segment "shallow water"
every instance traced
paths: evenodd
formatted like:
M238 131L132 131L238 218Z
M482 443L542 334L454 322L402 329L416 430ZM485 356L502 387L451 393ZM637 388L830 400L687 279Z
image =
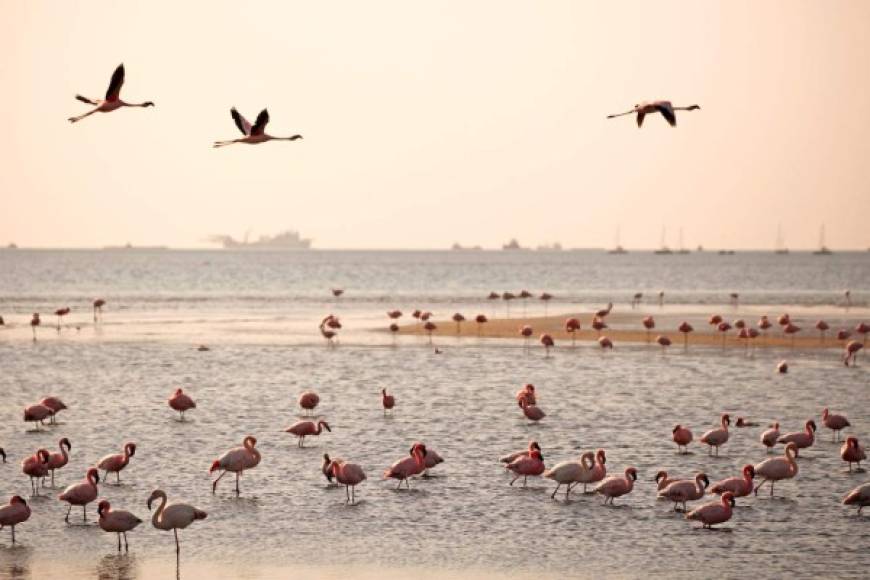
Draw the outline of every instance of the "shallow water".
M136 282L83 281L79 255L50 281L39 277L29 298L4 276L3 312L13 303L13 327L0 330L0 443L9 453L9 464L0 465L0 497L31 492L18 464L22 457L68 436L73 444L71 463L58 473L58 487L77 481L97 459L134 440L139 450L122 476L122 486L101 485L99 495L147 520L145 501L155 486L210 513L182 533L181 577L383 576L528 577L673 576L864 576L869 563L870 517L859 518L839 503L847 491L870 479L866 473L847 473L827 430L821 429L816 445L802 453L798 479L777 485L777 497L740 498L735 516L721 531L701 531L655 497L654 473L661 468L685 477L703 469L715 482L767 457L757 438L764 427L736 429L718 459L694 445L690 456L677 455L669 434L676 421L692 427L696 437L717 424L720 411L749 417L764 425L778 419L786 431L798 430L826 406L849 415L853 433L866 442L870 420L870 374L863 357L858 368L844 368L835 354L768 349L748 357L739 350L673 348L666 354L645 345L623 345L605 354L588 344L560 348L548 359L537 348L528 353L512 341L442 338L443 354L437 356L421 337L403 337L395 348L382 333L367 331L366 321L383 321L385 308L414 306L399 296L424 296L411 285L381 299L378 287L342 285L371 298L336 301L314 295L333 285L328 276L305 281L310 301L276 298L279 307L255 297L240 306L237 283L234 298L193 300L173 314L166 299L152 306L138 298L175 286L165 265ZM17 530L20 547L10 548L6 529L0 535L0 577L165 577L176 572L173 536L144 524L130 534L131 557L115 558L116 539L93 526L66 526L56 489L30 501L35 515ZM634 493L605 508L598 497L574 494L569 502L549 499L553 484L533 478L526 489L514 487L496 457L525 446L532 437L541 443L548 466L599 446L606 449L611 474L633 464L640 473ZM37 343L15 313L30 313L29 299L55 304L51 288L69 299L105 295L111 300L102 328L43 328ZM263 463L242 477L242 497L234 497L229 475L212 496L208 471L211 461L250 433L258 437ZM410 491L397 491L379 475L418 439L447 458L429 480L413 480ZM323 452L361 463L370 478L357 489L358 506L345 506L343 489L327 486L319 470ZM321 394L320 413L334 429L298 448L284 429L298 419L297 395L308 388ZM39 433L26 432L20 408L48 394L59 394L71 408L59 415L61 424ZM337 348L327 350L313 327L326 309L334 309L354 323ZM523 382L535 382L546 419L530 426L517 408L512 395ZM180 385L199 403L185 424L177 421L165 399ZM853 298L866 290L866 272L837 273L837 288L852 283ZM384 386L397 396L393 417L383 417L379 392ZM829 304L818 290L803 308L837 310L832 286ZM205 281L168 293L189 297L210 287ZM220 260L218 253L189 253L180 260ZM97 271L130 268L126 254L119 265L93 263ZM776 375L775 363L787 356L791 373ZM211 352L197 352L191 344L212 344ZM76 314L84 325L90 315L83 305ZM99 291L104 282L113 288L115 299ZM41 272L53 269L41 263L27 266ZM475 278L480 274L467 271L453 276ZM437 290L449 297L449 283Z

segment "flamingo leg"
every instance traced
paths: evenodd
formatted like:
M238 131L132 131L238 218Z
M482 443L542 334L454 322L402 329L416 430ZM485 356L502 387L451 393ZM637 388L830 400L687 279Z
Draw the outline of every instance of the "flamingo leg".
M13 524L11 527L12 540L12 544L15 544L15 527ZM859 509L859 515L860 513L860 507Z
M73 123L77 122L99 111L99 107L96 108L86 113L81 115L68 118L68 120L72 123Z
M119 475L120 471L116 471L116 481L117 485L120 485L120 479Z
M555 499L555 496L562 484L558 482L557 487L551 495L551 499ZM570 491L570 487L569 485L568 491ZM567 491L566 493L566 499L567 497Z
M128 542L126 534L126 532L123 532L124 540L125 552L128 552L129 550Z
M121 532L117 533L118 546L118 550L120 553L121 549Z
M515 475L517 476L511 481L509 485L511 485L511 487L514 483L519 477L519 475Z
M226 474L226 470L225 469L213 483L213 492L214 494L218 483L222 477Z
M180 546L177 531L177 527L173 529L175 537L176 547L177 554L180 554Z
M72 506L72 504L70 504L68 510L68 511L65 517L65 522L69 523L69 516L71 512Z
M51 485L53 489L55 485L55 481L54 477L55 475L55 471L53 468L51 471Z
M236 472L236 480L235 491L238 496L240 493L239 484L240 472Z
M346 504L350 502L351 501L350 494L350 486L346 485Z
M402 479L401 478L398 480L398 484L396 488L394 489L398 490L400 487L402 483Z
M86 522L87 522L86 513L86 505L82 505L83 511L83 521Z

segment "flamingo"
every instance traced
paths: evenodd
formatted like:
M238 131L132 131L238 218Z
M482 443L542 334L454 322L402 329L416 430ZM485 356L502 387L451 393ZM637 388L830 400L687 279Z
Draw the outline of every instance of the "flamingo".
M398 310L391 310L393 311L388 311L387 314L389 318L394 320L399 319L403 315L402 311Z
M517 297L511 292L506 292L508 291L502 293L502 299L504 300L506 307L506 317L510 319L510 311L509 309L510 305L510 301L514 300Z
M687 349L688 345L688 334L694 331L694 329L691 324L684 320L678 327L678 331L682 333L684 337L684 349Z
M78 483L69 486L58 496L58 500L69 502L69 508L64 520L68 523L71 510L74 505L80 505L83 509L83 521L87 522L86 513L86 508L87 504L95 500L98 495L98 489L97 485L100 481L97 468L92 467L87 470L86 475L84 480Z
M800 326L798 326L791 322L788 322L783 328L783 333L787 335L791 336L791 345L793 349L795 340L795 334L802 330Z
M500 457L499 462L509 464L518 458L522 456L529 456L533 450L541 451L541 446L534 440L529 442L528 448L521 451L514 452L504 456Z
M555 499L555 497L562 485L566 486L565 498L567 502L571 490L571 486L585 469L591 469L594 464L592 459L594 455L592 452L586 452L578 459L563 461L557 464L553 467L544 471L541 475L556 482L557 486L551 495L551 499Z
M634 294L631 302L631 306L633 309L639 307L639 304L640 306L642 300L643 294L642 292L638 292Z
M847 342L843 358L845 366L849 366L849 362L851 359L853 367L857 365L857 352L863 348L863 344L854 340Z
M333 340L337 335L337 331L328 328L335 319L333 315L330 314L322 320L318 328L322 336L326 339L328 348L334 346L334 342Z
M820 342L824 345L825 338L825 334L830 328L827 322L823 320L816 321L815 328L820 332Z
M302 393L298 400L298 405L306 411L306 415L310 415L312 411L316 408L319 403L319 397L316 393L309 391Z
M669 337L661 335L656 337L656 341L662 348L662 352L665 352L667 347L671 346L671 341Z
M432 333L437 329L437 325L433 322L428 320L423 324L423 329L427 332L429 345L432 345Z
M822 422L825 427L832 430L832 440L839 441L840 431L845 428L851 425L847 418L843 415L830 413L828 408L824 408L822 414Z
M187 528L192 522L207 518L207 513L188 504L174 502L167 505L167 497L164 491L157 489L152 492L147 502L147 507L151 511L153 501L160 499L160 503L152 518L152 524L154 528L167 531L174 530L177 554L181 553L177 530Z
M93 319L95 323L102 319L102 308L106 303L105 299L99 298L93 301Z
M698 473L693 480L678 480L671 483L662 490L658 492L658 496L662 497L674 502L674 511L677 511L678 504L682 503L684 512L687 510L686 505L687 501L694 501L703 498L706 489L710 483L708 477L703 473Z
M331 291L332 295L336 298L338 298L344 294L344 290L340 288L332 288ZM251 131L246 132L246 130L241 127L239 127L242 132L249 135L251 134ZM238 127L239 122L236 118L236 115L233 115L233 117ZM268 113L266 113L266 120L263 126L263 128L268 121ZM257 123L259 123L259 117L258 115ZM241 118L240 114L238 118ZM302 138L299 135L298 138ZM291 138L290 140L295 140Z
M175 392L168 400L168 405L174 410L179 412L180 417L180 421L184 422L184 413L189 410L196 408L196 403L189 395L185 394L181 388L177 388Z
M862 335L862 345L866 347L867 335L870 332L870 324L864 322L860 322L855 328L855 332Z
M319 436L324 428L331 433L331 429L326 421L318 421L316 424L312 421L298 421L284 431L293 434L298 438L297 446L301 448L304 446L304 440L306 436Z
M766 338L766 334L768 329L769 329L773 326L772 324L766 315L762 315L757 324L758 327L761 331L764 337Z
M478 333L479 338L482 334L482 329L484 324L488 322L487 317L483 314L478 314L475 318L475 322L477 323Z
M55 470L64 467L69 462L69 456L68 452L71 451L71 444L68 438L64 437L59 440L58 444L60 451L59 453L50 453L47 467L51 473L51 486L55 487Z
M717 429L713 429L703 434L700 440L709 446L709 455L713 455L713 450L715 447L716 455L717 457L719 453L719 447L725 444L729 438L728 426L730 425L730 417L727 413L721 415L721 419L720 421L721 427Z
M860 470L860 462L866 459L866 453L864 447L860 445L858 440L858 438L849 436L841 447L840 454L842 460L848 462L850 473L852 470L851 463L857 463Z
M608 302L607 306L603 309L596 311L594 318L602 320L609 315L612 310L613 306L613 302Z
M242 133L244 137L236 139L221 141L215 141L213 147L217 148L237 143L258 144L272 140L280 140L293 141L302 139L302 136L297 134L290 137L274 137L264 132L270 118L267 109L263 109L258 115L253 126L233 107L231 110L231 115L237 127ZM340 289L333 289L333 295L337 298L344 291Z
M576 332L581 329L581 325L580 321L576 318L568 318L565 322L565 330L572 335L572 347L576 346Z
M758 423L749 420L743 417L738 416L735 422L735 427L740 428L757 427Z
M811 419L805 423L805 431L792 432L782 436L778 439L778 443L795 443L796 449L795 456L799 455L799 449L807 448L813 445L814 441L814 434L817 429L816 423Z
M517 391L515 397L520 408L523 406L523 401L530 405L535 405L536 401L535 386L532 384L525 384L521 389Z
M681 450L684 454L688 454L688 445L693 439L693 434L691 430L679 424L676 424L672 431L672 436L673 440L678 446L678 454Z
M608 349L613 350L613 343L611 339L606 336L602 336L598 338L599 346L603 349Z
M612 114L607 116L608 119L614 118L622 116L636 114L636 120L639 129L642 125L646 114L660 113L672 127L677 126L675 111L690 111L700 109L699 105L695 104L679 107L674 107L670 101L664 100L655 100L657 101L644 102L637 104L630 110L622 113Z
M649 343L651 339L651 330L655 328L655 322L653 316L647 316L642 319L642 323L646 331L646 342Z
M39 313L33 313L30 323L33 335L33 341L36 342L37 340L37 333L36 328L41 325L41 321Z
M35 426L35 431L39 431L39 426L44 424L44 420L52 415L51 409L44 405L40 404L36 404L25 407L24 412L24 422L33 422Z
M395 323L391 323L388 328L391 333L393 337L393 343L395 346L396 342L396 335L400 330L400 329L399 325Z
M754 466L756 476L760 476L763 480L754 490L755 496L764 483L770 482L770 496L773 496L775 482L781 480L794 478L798 473L798 465L795 459L797 452L797 447L795 443L791 442L785 446L784 456L778 457L770 458Z
M534 422L537 422L544 418L546 415L540 408L535 405L529 404L526 399L522 399L520 403L523 413L528 419Z
M657 491L661 491L668 487L670 484L681 480L677 478L670 478L667 471L661 470L656 473L656 475L654 479L657 485Z
M347 496L346 503L355 504L355 487L363 481L367 479L362 467L357 464L345 462L339 458L331 463L330 468L334 477L338 482L346 487L346 492Z
M716 326L723 322L723 319L721 315L715 314L717 315L713 315L709 318L708 323L711 326Z
M457 312L452 316L452 320L456 323L456 334L459 335L461 334L461 323L466 320L462 314Z
M404 481L407 488L410 489L409 479L413 476L420 474L425 468L425 458L427 453L426 446L421 443L414 443L410 450L409 456L396 461L391 467L384 472L384 479L392 478L398 480L398 484L395 490L398 490Z
M722 348L725 349L726 339L726 334L732 327L730 323L723 321L718 324L717 329L721 334L722 338Z
M39 403L51 410L50 423L52 424L56 424L56 414L59 412L68 408L57 396L49 396L42 399Z
M534 295L527 290L523 289L519 293L518 297L523 300L523 317L527 316L526 315L526 311L527 299L532 297Z
M784 313L777 318L777 323L783 328L791 323L790 315L788 313Z
M533 329L530 325L525 325L520 328L519 334L524 337L524 348L527 352L528 346L529 338L533 335Z
M658 305L661 309L664 306L665 292L662 290L658 292Z
M0 530L6 526L10 526L12 544L16 544L15 533L15 526L21 524L29 519L31 514L31 510L26 501L20 496L14 494L10 499L8 504L0 508Z
M851 307L851 293L848 289L844 291L845 306L847 310Z
M779 422L775 422L771 428L763 432L760 438L761 442L767 448L768 454L776 444L780 436L780 426Z
M709 502L687 513L686 520L693 520L702 522L704 528L711 529L713 525L726 522L731 519L735 502L735 495L729 491L724 493L719 501Z
M843 505L854 505L858 506L857 514L860 515L863 508L864 507L870 506L870 483L866 483L850 491L842 501Z
M489 301L495 301L500 299L502 297L496 292L492 291L488 294L487 299ZM492 313L493 318L495 318L496 314L496 307L495 302L493 302Z
M429 469L433 468L440 464L444 462L444 458L433 449L427 448L427 452L425 456L425 468L422 477L427 478L431 477L429 474Z
M517 479L522 476L524 480L523 487L526 487L528 476L539 476L543 474L545 470L544 457L539 449L530 450L529 455L520 456L504 467L515 474L509 485L513 485Z
M755 470L753 465L745 465L742 470L742 477L733 477L727 478L713 484L710 488L711 493L716 494L731 493L736 497L741 497L748 496L753 490L753 481L755 474Z
M392 410L395 405L395 396L387 394L386 389L382 389L382 404L384 411L384 415L386 416L388 410Z
M131 457L135 455L137 447L135 443L131 442L126 442L123 448L123 453L107 455L100 459L96 467L105 471L103 479L108 486L108 473L112 472L116 473L116 479L117 485L120 485L120 471L124 469L129 463Z
M776 369L777 367L777 372L780 374L787 374L789 369L789 366L787 361L783 360L778 363Z
M331 467L333 460L326 452L323 456L323 459L321 467L321 471L327 480L329 484L332 484L334 476ZM336 457L335 461L340 461L342 460Z
M99 100L90 99L78 94L74 97L81 102L95 106L95 108L82 115L67 118L72 123L77 122L97 112L108 113L123 107L140 107L145 108L154 106L153 101L146 101L142 103L128 103L120 99L120 92L125 79L125 70L122 62L115 70L112 75L109 86L105 95L105 99Z
M545 313L545 319L548 315L548 303L553 299L553 295L552 295L547 292L543 292L538 298L543 301L544 305Z
M575 479L574 483L570 487L569 492L575 487L582 483L584 488L583 493L587 493L587 486L593 483L597 483L603 480L607 474L605 449L598 449L595 454L593 462L589 460L593 457L590 451L581 456L581 461L584 456L588 456L586 462L581 463L582 469Z
M243 441L243 446L230 449L213 462L209 471L211 473L217 470L221 470L221 474L213 482L213 493L215 493L217 485L221 478L228 472L234 472L236 475L236 482L235 491L238 496L240 494L239 483L240 476L245 470L252 469L258 465L261 459L261 454L255 447L257 441L255 437L248 435Z
M608 328L608 326L602 318L595 317L592 321L591 325L593 329L597 332L597 335L600 339L601 335L601 331Z
M46 449L39 449L35 454L24 459L21 464L23 473L29 476L32 490L32 495L37 496L39 488L39 480L44 478L48 475L50 454Z
M97 511L99 518L99 525L101 529L107 532L116 533L118 540L118 551L121 552L121 537L123 534L125 551L129 551L127 539L127 532L132 530L143 521L130 512L123 510L113 510L109 501L103 500L98 503Z
M615 498L628 494L632 491L634 483L637 479L637 473L635 467L629 467L625 469L624 476L611 476L603 480L599 485L594 488L594 492L604 496L604 504L610 503L612 505Z
M555 345L553 337L549 333L545 333L540 336L540 343L544 346L545 350L545 357L549 358L549 352L550 348L554 347Z

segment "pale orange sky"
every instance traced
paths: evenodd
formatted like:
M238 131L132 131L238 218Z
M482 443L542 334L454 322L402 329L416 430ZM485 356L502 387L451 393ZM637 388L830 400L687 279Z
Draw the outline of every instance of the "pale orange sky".
M0 0L0 105L4 114L0 177L0 245L13 240L22 246L98 246L124 243L200 247L208 234L272 233L294 227L324 248L436 248L455 242L496 246L515 236L528 246L559 241L567 247L612 246L618 224L626 247L656 247L664 224L673 246L680 226L687 246L772 248L780 221L789 248L814 247L825 222L829 247L866 248L870 243L870 148L867 131L870 126L870 1L584 2L473 1L267 2L172 1L76 3ZM228 111L233 104L250 118L268 105L272 135L304 134L304 141L211 149L212 140L238 137ZM113 68L124 61L128 77L121 96L131 101L155 100L157 107L94 115L73 126L65 118L88 110L73 95L103 96ZM703 109L680 115L676 130L655 116L639 131L630 117L606 121L605 115L657 97Z

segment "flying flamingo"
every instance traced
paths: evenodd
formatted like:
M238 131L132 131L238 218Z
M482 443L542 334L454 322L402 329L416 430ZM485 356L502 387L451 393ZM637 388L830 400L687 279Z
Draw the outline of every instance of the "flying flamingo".
M613 303L609 302L606 308L596 311L594 318L603 320L607 316L609 315L613 307Z
M768 454L776 444L780 436L780 426L779 422L775 422L771 428L763 432L760 438L761 442L767 448Z
M544 305L545 313L545 319L548 315L548 307L549 301L553 300L553 295L546 292L544 292L540 295L539 299L543 301Z
M305 415L310 415L313 410L318 406L320 400L318 395L316 393L309 391L302 393L298 399L298 403L301 408L305 410Z
M602 318L595 317L592 321L591 326L597 333L598 338L602 337L601 336L601 331L608 328L608 326Z
M822 422L824 426L832 430L832 441L839 441L840 431L845 428L851 425L847 418L843 415L837 414L831 414L827 408L824 408L822 414Z
M778 439L778 443L795 443L795 456L799 456L799 449L807 448L813 445L815 439L814 435L817 428L816 423L811 419L805 423L805 430L803 431L793 432L783 435Z
M576 318L568 318L565 322L565 330L572 335L572 347L576 346L576 332L581 329L581 325L580 321Z
M120 485L120 471L124 469L129 463L131 457L135 455L137 447L135 443L131 442L126 442L123 448L123 453L107 455L100 459L96 467L105 471L103 479L108 486L108 474L112 472L116 473L116 479L117 485Z
M536 441L532 440L529 444L528 448L526 449L508 454L499 458L499 461L502 463L509 464L518 458L522 456L530 456L531 452L535 450L541 451L541 447Z
M427 332L429 345L432 345L432 333L437 329L437 325L433 322L428 320L423 324L423 329Z
M304 446L304 440L306 436L319 436L324 428L331 433L331 429L326 421L318 421L316 424L312 421L298 421L284 431L293 434L298 438L297 446L301 448Z
M236 484L235 491L238 496L240 494L239 483L240 476L245 470L252 469L258 465L261 459L261 454L255 447L257 441L255 437L248 435L243 441L243 446L230 449L213 462L209 471L211 473L217 470L221 470L221 474L213 481L213 493L215 493L217 485L221 478L228 472L234 472L236 476Z
M519 334L524 337L524 344L525 350L528 350L529 339L533 333L533 329L530 325L525 325L520 328Z
M477 322L478 333L478 337L482 336L482 329L484 324L488 322L487 317L483 314L478 314L475 319L476 324Z
M857 463L859 469L860 471L860 462L866 459L866 453L864 447L860 445L858 439L855 437L848 437L841 447L840 454L842 460L848 462L849 472L852 472L852 463Z
M520 403L523 413L528 419L534 422L537 422L544 418L546 415L538 406L528 403L527 399L522 399Z
M631 110L621 113L608 115L607 119L628 115L636 114L636 120L639 129L642 125L646 114L660 113L672 127L677 126L675 111L690 111L700 109L700 105L694 104L689 106L679 107L674 107L670 101L664 100L655 100L657 101L645 102L635 105Z
M648 344L651 339L651 330L655 328L655 322L653 316L647 316L643 318L642 323L646 331L646 340Z
M606 464L606 455L604 449L598 449L594 455L590 452L585 453L581 458L586 457L586 461L581 464L582 469L575 479L574 483L570 487L569 492L579 484L583 483L583 494L587 493L587 485L603 481L607 473Z
M355 504L355 486L366 480L366 476L361 466L357 464L345 462L344 460L337 459L331 463L330 468L332 474L338 482L346 487L346 492L347 496L346 503L353 505Z
M21 464L22 468L22 472L30 478L32 493L35 496L39 495L39 483L41 478L44 485L44 478L49 474L49 467L50 453L45 449L39 449L35 454L24 459Z
M545 333L540 336L540 343L544 346L545 350L545 357L549 357L550 348L554 347L555 345L553 337L549 334Z
M658 496L674 502L674 511L678 511L678 504L682 504L684 513L687 509L686 505L687 501L695 501L703 498L706 489L710 483L708 477L703 473L698 473L693 480L678 480L673 482L662 490L658 492Z
M857 366L857 352L863 348L863 344L853 340L848 342L845 348L844 354L843 358L845 366L849 366L849 361L852 360L852 366Z
M755 470L753 465L745 465L742 470L742 477L733 477L727 478L713 484L710 488L711 493L716 494L722 494L728 492L732 493L736 497L742 497L747 496L753 492L753 481L755 474Z
M181 388L177 388L175 392L168 400L168 405L174 410L179 412L180 416L180 421L184 422L184 413L189 410L196 408L196 404L192 398L189 395L185 394Z
M536 401L535 386L532 384L525 384L521 389L517 391L515 397L520 408L522 407L524 401L530 405L535 405Z
M843 500L843 505L857 505L858 509L857 514L860 515L863 508L864 507L870 506L870 483L866 483L849 492Z
M237 127L242 133L244 137L236 139L221 141L215 141L213 147L217 148L237 143L258 144L272 140L282 140L293 141L302 139L302 136L297 134L290 137L274 137L265 133L265 129L270 119L267 109L263 109L258 115L253 126L233 107L231 110L231 115ZM333 289L333 295L337 297L344 291L340 289ZM339 290L339 294L334 293Z
M93 319L95 323L102 319L102 308L106 303L105 299L99 298L93 301Z
M51 410L50 423L52 424L56 424L56 416L59 411L67 409L67 407L57 396L49 396L42 399L39 404L43 405Z
M523 487L526 487L528 476L539 476L543 474L545 470L544 457L539 449L533 449L526 455L520 456L504 467L515 474L509 485L513 485L519 477L523 476Z
M60 451L59 453L50 453L47 468L51 473L51 486L55 487L55 470L63 468L69 462L69 456L68 452L71 451L71 444L68 438L64 437L59 440L58 444Z
M759 464L755 465L755 470L756 476L760 476L764 480L754 489L754 494L757 495L759 490L764 483L770 482L770 496L773 496L775 482L781 480L794 478L798 473L798 465L795 459L797 452L797 446L793 443L788 443L785 448L784 456L771 458L767 459Z
M456 332L457 336L461 334L461 323L466 320L462 314L457 312L452 316L452 320L456 323Z
M820 342L824 345L825 337L825 333L831 328L826 321L822 320L816 321L815 328L820 332Z
M147 506L150 511L155 500L161 500L159 505L152 517L152 524L154 528L167 531L171 529L174 531L177 555L181 552L178 537L178 530L188 527L192 522L207 518L207 513L188 504L174 502L167 505L167 497L164 491L158 489L153 491L147 502Z
M51 409L44 405L40 404L36 404L25 407L24 412L24 422L33 422L35 425L35 431L40 431L39 426L44 424L44 420L52 415Z
M683 321L678 327L678 331L682 333L684 337L684 349L687 349L688 345L688 337L689 333L693 332L694 328L687 321Z
M77 94L75 98L81 102L95 106L95 108L82 115L71 117L68 120L72 123L77 122L88 116L97 112L109 113L123 107L154 107L153 101L146 101L142 103L128 103L120 99L120 92L125 80L125 72L124 65L120 64L115 70L112 75L108 89L104 100L95 100L87 98Z
M126 533L141 524L142 520L137 517L129 511L121 510L113 510L109 501L103 500L98 503L97 511L99 518L99 525L104 531L117 534L118 542L118 551L121 552L121 537L123 534L125 551L129 551Z
M39 313L33 313L30 323L33 335L33 341L36 342L37 340L37 333L36 328L41 325L41 321Z
M729 438L728 426L730 425L730 417L727 413L721 415L721 424L720 428L710 430L703 434L700 440L709 446L709 455L713 455L713 449L715 449L717 457L719 453L719 447L725 444Z
M395 405L395 397L392 395L388 395L385 388L382 391L382 404L384 411L384 416L386 416L388 410L392 411Z
M83 509L83 521L87 522L86 513L86 508L87 504L95 500L98 495L98 489L97 485L100 481L97 469L92 467L88 469L84 480L78 483L69 486L58 496L58 500L69 502L69 508L64 520L68 523L71 510L74 505L80 505Z
M610 503L612 505L615 498L628 494L632 491L634 483L637 479L637 473L635 467L629 467L625 469L624 476L611 476L602 481L599 485L594 488L594 492L603 495L605 499L604 504Z
M21 496L16 495L11 497L8 504L0 508L0 528L10 525L12 542L13 546L16 542L15 537L15 526L21 524L29 519L31 514L31 510L27 503Z
M607 349L613 350L613 343L611 339L606 336L601 336L598 338L598 342L602 350Z
M672 436L673 440L678 446L678 454L681 450L684 454L688 454L688 445L693 439L693 435L690 429L678 424L672 429Z
M421 443L414 443L410 450L409 456L396 461L391 467L384 472L384 479L393 478L398 480L397 491L404 480L407 488L410 489L409 480L410 478L423 472L425 468L425 458L427 453L426 446Z
M723 494L720 500L707 503L693 510L686 514L686 519L702 522L704 528L711 529L713 525L726 522L731 519L735 502L735 495L729 491Z

